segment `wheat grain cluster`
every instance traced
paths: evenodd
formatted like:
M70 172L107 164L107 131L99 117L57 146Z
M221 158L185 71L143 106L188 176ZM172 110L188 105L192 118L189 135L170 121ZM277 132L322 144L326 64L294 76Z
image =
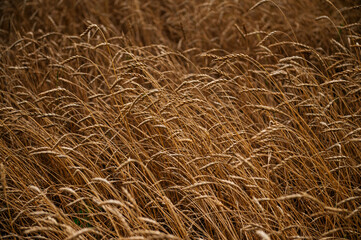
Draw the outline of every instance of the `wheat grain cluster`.
M0 5L0 232L2 239L260 239L361 239L361 5L360 1L332 0L306 1L290 0L115 0L41 1L3 0Z

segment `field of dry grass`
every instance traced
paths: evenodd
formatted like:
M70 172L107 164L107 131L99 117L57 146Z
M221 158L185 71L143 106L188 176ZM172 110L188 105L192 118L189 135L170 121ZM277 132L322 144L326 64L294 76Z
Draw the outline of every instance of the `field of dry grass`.
M0 3L0 239L263 239L361 239L361 5L361 1L327 0L268 0L259 2L254 0L120 0L116 1L80 0L76 1L8 0Z

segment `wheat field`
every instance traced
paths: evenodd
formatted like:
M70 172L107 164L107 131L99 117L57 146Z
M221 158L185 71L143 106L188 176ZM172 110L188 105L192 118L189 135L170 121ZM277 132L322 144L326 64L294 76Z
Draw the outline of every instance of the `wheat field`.
M0 239L237 239L361 239L361 1L341 0L262 0L113 0L46 1L42 0L2 0L0 6Z

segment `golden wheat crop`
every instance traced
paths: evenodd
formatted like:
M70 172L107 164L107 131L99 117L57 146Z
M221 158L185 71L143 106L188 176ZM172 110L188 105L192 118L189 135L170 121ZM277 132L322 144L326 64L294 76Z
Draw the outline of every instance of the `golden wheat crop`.
M75 1L5 0L0 3L0 189L0 234L2 239L317 239L361 239L361 8L360 1L330 0L311 1L285 0L123 0L113 1L81 0Z

